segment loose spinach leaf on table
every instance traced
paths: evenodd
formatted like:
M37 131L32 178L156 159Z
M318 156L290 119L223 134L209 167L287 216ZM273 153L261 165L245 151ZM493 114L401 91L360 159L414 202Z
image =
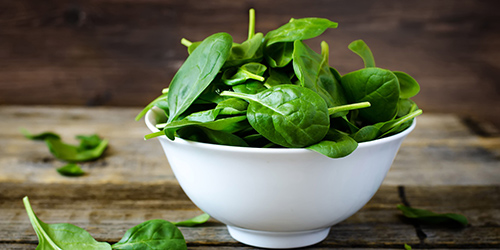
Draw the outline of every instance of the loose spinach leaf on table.
M153 250L174 249L176 250L187 249L187 246L184 237L181 232L173 223L159 219L154 219L142 223L129 229L120 241L112 245L112 249L149 249Z
M207 213L205 213L198 216L191 218L190 219L178 222L177 222L172 223L177 226L180 226L191 227L203 224L207 222L210 217Z
M47 224L37 218L29 202L28 197L24 197L23 202L29 217L31 223L39 239L39 243L36 249L54 249L58 250L67 249L79 249L83 250L87 249L92 250L110 250L112 249L109 243L96 241L88 232L81 228L71 224L66 223L52 224Z
M39 134L34 135L29 132L29 131L25 129L20 129L21 133L27 138L33 140L43 140L41 141L48 139L61 139L59 135L55 133L51 132L43 132Z
M311 145L320 141L328 132L329 122L328 110L325 101L315 92L307 88L295 85L278 85L254 95L225 91L220 95L235 97L244 99L250 102L247 112L247 117L250 124L253 128L265 137L272 142L285 147L303 147Z
M401 205L397 205L397 208L401 211L405 217L412 219L417 220L424 223L445 225L449 226L458 225L464 227L468 225L468 221L466 217L462 215L453 213L435 213L431 211L423 209L418 209L407 206Z
M167 99L169 111L168 122L176 120L196 99L211 83L227 59L229 55L232 43L232 37L226 33L217 33L206 38L188 57L174 76L170 84Z
M57 169L57 172L64 176L81 176L85 174L85 173L80 167L80 166L74 163L69 163L64 166Z

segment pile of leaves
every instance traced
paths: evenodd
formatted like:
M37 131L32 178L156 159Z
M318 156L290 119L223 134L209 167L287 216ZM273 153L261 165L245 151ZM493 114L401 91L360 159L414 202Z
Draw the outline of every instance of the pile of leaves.
M155 125L162 131L147 135L146 139L164 135L173 140L178 137L194 141L233 146L307 148L333 158L344 157L356 149L358 144L399 133L411 126L414 118L423 113L410 98L416 95L420 89L419 85L409 74L375 67L375 61L369 47L361 40L354 41L347 47L363 59L365 67L343 75L329 65L329 45L321 41L321 53L316 52L302 41L322 35L327 29L337 28L337 23L323 18L308 18L294 19L265 35L255 32L255 13L251 9L248 39L241 43L234 43L230 34L216 33L199 42L192 42L182 38L182 43L187 46L189 56L174 76L169 86L137 116L137 121L155 106L165 111L165 118Z

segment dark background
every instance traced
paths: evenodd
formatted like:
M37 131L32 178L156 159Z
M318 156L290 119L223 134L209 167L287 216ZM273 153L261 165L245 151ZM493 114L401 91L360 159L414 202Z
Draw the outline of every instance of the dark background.
M162 88L167 87L172 77L187 55L186 48L179 43L183 37L193 41L200 40L213 33L223 31L230 33L236 42L242 42L247 36L248 8L255 7L257 17L256 30L264 33L285 23L292 17L323 17L339 23L339 29L331 29L318 39L307 42L318 51L321 39L330 44L330 64L343 74L363 67L361 59L346 48L352 40L364 39L371 48L379 67L410 73L422 86L420 94L414 99L425 112L455 113L463 117L490 122L500 128L500 84L499 80L500 42L500 0L439 0L403 1L399 0L355 1L268 1L264 0L250 1L221 0L217 1L164 0L38 1L20 1L0 0L0 105L66 105L89 106L122 106L141 107L160 94Z

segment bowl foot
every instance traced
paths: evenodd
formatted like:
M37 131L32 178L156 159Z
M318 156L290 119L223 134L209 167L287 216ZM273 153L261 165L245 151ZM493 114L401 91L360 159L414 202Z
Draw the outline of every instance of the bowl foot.
M330 231L330 227L314 230L291 232L280 232L262 231L252 230L231 226L227 226L230 235L236 240L245 244L257 247L278 249L295 248L303 247L315 244L325 239Z

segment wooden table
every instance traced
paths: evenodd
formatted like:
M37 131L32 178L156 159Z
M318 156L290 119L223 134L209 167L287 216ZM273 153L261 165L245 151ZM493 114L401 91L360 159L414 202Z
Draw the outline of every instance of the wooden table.
M133 119L140 109L130 108L89 108L10 106L0 106L0 219L0 249L34 249L38 242L22 204L22 198L27 195L39 218L48 223L70 223L84 228L100 241L117 242L127 229L146 220L158 218L173 221L183 220L202 213L183 193L171 171L158 142L154 140L144 142L142 138L148 131L143 122L135 122ZM418 119L417 127L405 141L381 188L367 205L353 216L334 226L326 240L307 249L339 248L344 249L403 249L403 244L407 243L415 248L450 249L489 249L500 248L500 139L497 132L481 124L475 124L452 115L425 114ZM82 168L89 173L82 177L73 178L60 176L54 169L65 164L52 157L43 143L27 140L18 131L22 126L34 133L50 130L61 134L66 142L74 142L73 135L96 133L110 140L110 145L103 158L96 161L82 164ZM222 223L211 218L208 223L198 227L181 228L190 249L254 249L233 240ZM396 205L401 203L404 198L413 206L439 212L452 212L464 214L471 222L465 229L459 230L412 224L402 219ZM472 131L481 131L481 137Z

